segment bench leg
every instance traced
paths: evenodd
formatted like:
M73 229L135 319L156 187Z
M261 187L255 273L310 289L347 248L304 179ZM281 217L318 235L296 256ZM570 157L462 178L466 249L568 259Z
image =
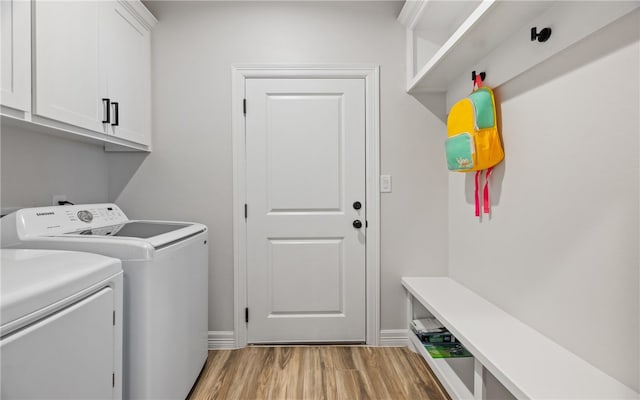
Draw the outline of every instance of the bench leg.
M411 333L410 330L409 325L413 319L413 301L412 296L408 290L405 290L406 296L406 312L407 312L406 316L407 338L407 343L410 350L417 354L417 348L416 350L413 344L408 338Z
M484 379L484 367L476 358L474 361L474 400L482 400L486 399L486 385Z

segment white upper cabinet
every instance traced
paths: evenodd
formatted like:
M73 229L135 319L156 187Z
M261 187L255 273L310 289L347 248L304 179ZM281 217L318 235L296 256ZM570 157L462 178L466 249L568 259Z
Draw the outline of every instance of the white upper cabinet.
M151 28L157 21L139 1L46 1L38 0L33 2L33 117L31 122L63 131L75 133L86 139L105 142L110 149L125 148L150 150L151 140L150 45Z
M519 75L596 31L638 8L640 1L583 1L579 2L563 1L470 0L464 1L420 0L407 0L397 20L407 27L406 43L407 49L407 91L411 93L445 93L454 98L460 95L459 90L460 82L464 82L463 90L470 91L472 86L471 71L486 72L486 83L491 86L498 86ZM551 38L544 42L531 39L531 30L534 26L539 30L548 27L552 30ZM455 94L451 96L453 87Z
M25 1L3 0L0 2L1 34L1 71L0 101L3 107L3 113L16 113L21 116L26 112L30 112L31 70L31 56L30 51L31 29L31 12L30 3Z
M126 3L110 2L105 4L103 46L105 50L104 62L107 74L107 97L111 104L111 122L109 126L109 132L119 137L142 144L150 144L151 133L150 74L150 33L149 28L129 10L125 7Z
M102 100L106 95L106 66L103 59L106 55L101 50L100 42L101 30L101 3L93 1L52 2L47 1L34 1L34 8L34 91L34 114L93 131L106 133L107 124L102 122L106 115Z

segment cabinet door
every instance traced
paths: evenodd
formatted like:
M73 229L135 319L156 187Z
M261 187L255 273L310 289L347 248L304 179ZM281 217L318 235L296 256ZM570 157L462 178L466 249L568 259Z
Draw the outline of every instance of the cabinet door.
M1 33L1 79L0 96L2 105L26 112L30 112L31 64L31 46L30 42L31 36L31 26L30 19L31 15L30 2L9 0L0 1Z
M93 1L34 1L34 60L35 64L34 85L34 114L97 132L105 132L106 124L102 123L105 111L101 99L105 96L106 88L105 67L100 49L101 13L101 3Z
M150 144L151 111L150 106L150 32L119 2L108 2L106 6L104 18L103 45L106 51L108 97L118 104L117 117L118 125L110 125L110 132L117 137L146 145ZM112 123L115 122L115 108L112 107Z

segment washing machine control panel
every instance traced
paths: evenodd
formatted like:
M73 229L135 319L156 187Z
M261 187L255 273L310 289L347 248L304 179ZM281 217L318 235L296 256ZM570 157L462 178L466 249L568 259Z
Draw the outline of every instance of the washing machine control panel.
M93 226L99 226L110 225L124 222L128 220L117 206L113 205L106 206L102 205L94 206L88 206L80 206L82 209L71 209L70 206L65 206L60 210L70 222L75 222L80 221L86 224L90 224Z
M17 211L16 220L19 232L23 235L31 236L42 235L53 235L62 234L83 229L89 229L125 223L129 220L119 207L114 204L92 204L88 205L74 205L43 207L22 209Z
M93 214L90 212L86 210L80 210L82 211L78 211L77 215L78 219L82 221L83 222L88 223L92 222L93 218Z

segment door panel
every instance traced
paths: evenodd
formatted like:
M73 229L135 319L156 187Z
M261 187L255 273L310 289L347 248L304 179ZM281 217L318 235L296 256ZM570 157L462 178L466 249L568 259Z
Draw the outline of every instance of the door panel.
M246 118L247 196L249 215L247 221L248 302L250 310L248 342L365 341L365 228L355 229L352 224L355 219L366 220L366 207L356 211L351 205L355 200L365 204L365 89L363 79L246 79L247 114Z
M270 125L267 131L268 154L267 175L271 180L267 186L271 212L284 211L337 211L341 209L342 192L341 188L342 162L341 156L342 144L342 125L338 118L342 107L341 96L335 95L272 95L267 98L267 114L270 119ZM306 119L291 119L290 115L305 115Z
M269 262L267 266L270 281L266 287L272 289L267 298L271 303L271 317L282 316L295 314L302 315L310 315L322 313L343 314L343 284L344 279L342 239L308 239L304 240L269 240Z

